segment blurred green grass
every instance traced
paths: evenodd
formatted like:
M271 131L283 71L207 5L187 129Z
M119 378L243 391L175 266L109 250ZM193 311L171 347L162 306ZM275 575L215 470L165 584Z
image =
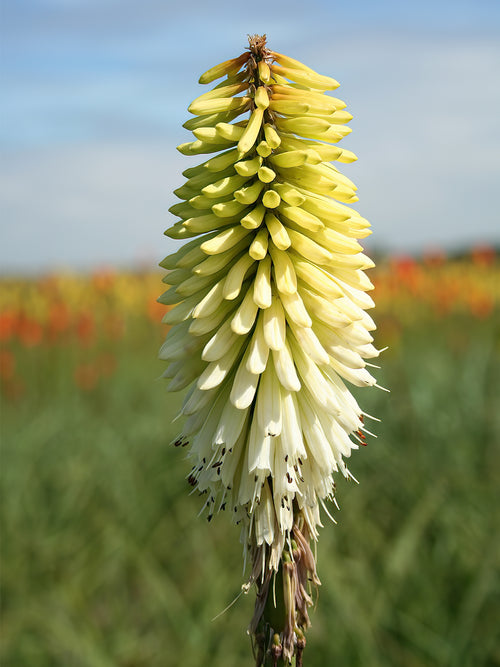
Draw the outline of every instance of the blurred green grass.
M174 667L252 665L250 646L245 630L253 609L253 592L243 597L219 619L211 621L237 594L243 580L239 535L222 513L210 524L197 516L201 504L184 479L190 464L169 443L176 430L171 421L181 397L166 395L155 356L157 341L151 329L116 342L114 352L118 361L116 373L90 391L81 391L66 370L80 353L73 346L16 350L21 375L29 379L22 397L2 404L2 603L1 664L10 667ZM373 427L379 437L351 458L350 467L360 486L338 479L337 527L326 520L318 546L319 573L322 583L305 654L307 667L330 665L381 667L474 667L500 664L500 649L497 638L500 609L499 556L500 420L499 313L483 320L459 315L404 327L392 348L383 355L377 378L392 394L373 390L357 392L362 408L383 420ZM384 325L382 321L378 344L384 345Z

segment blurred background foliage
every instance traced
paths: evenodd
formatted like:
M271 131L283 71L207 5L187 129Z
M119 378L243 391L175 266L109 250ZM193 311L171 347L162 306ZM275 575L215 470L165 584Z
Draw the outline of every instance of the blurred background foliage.
M182 396L166 394L156 353L165 331L160 321L165 309L154 301L161 291L160 274L105 271L84 275L58 274L29 279L5 278L0 281L0 362L2 442L1 501L3 616L0 659L5 667L154 667L252 664L246 627L252 612L253 591L216 620L212 620L237 595L243 579L238 533L222 513L210 525L197 515L201 504L186 482L190 462L169 444L179 427L172 421ZM337 527L326 520L317 549L321 584L305 657L308 667L330 665L378 667L471 667L499 665L498 622L500 614L498 489L500 485L500 264L494 249L477 248L465 256L449 258L438 252L419 258L382 256L371 276L375 284L376 344L386 347L377 377L392 393L363 389L356 394L364 410L381 418L367 447L353 455L350 467L360 486L338 479Z

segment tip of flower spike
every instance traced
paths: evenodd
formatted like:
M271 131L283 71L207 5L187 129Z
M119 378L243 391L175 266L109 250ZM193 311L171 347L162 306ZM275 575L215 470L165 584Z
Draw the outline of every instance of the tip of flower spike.
M250 52L256 55L262 55L262 51L266 48L267 38L266 34L262 35L262 36L254 34L255 35L248 35L249 47Z

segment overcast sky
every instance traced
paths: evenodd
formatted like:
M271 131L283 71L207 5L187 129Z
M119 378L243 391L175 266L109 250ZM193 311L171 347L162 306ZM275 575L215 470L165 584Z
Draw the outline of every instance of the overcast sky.
M182 183L181 171L202 159L182 156L174 148L191 137L182 127L190 101L206 89L197 83L198 76L211 65L240 54L247 46L247 33L267 33L269 47L299 59L342 83L335 95L347 101L353 133L340 144L358 153L359 162L341 168L359 186L357 209L372 221L374 233L368 244L398 252L416 252L436 248L451 250L478 243L500 243L498 204L500 180L500 2L496 0L420 0L414 3L367 0L325 0L256 2L229 0L174 2L162 0L11 0L2 6L2 93L0 136L0 267L4 272L92 268L113 264L153 266L176 245L161 234L174 220L167 210L176 199L171 191Z

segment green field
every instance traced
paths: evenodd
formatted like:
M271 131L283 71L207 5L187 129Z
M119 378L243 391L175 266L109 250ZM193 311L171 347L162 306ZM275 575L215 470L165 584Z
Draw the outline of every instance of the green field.
M239 535L223 513L209 523L197 516L201 504L184 479L190 467L182 451L168 445L177 428L170 422L181 397L166 395L155 355L159 342L158 331L151 326L139 328L115 343L116 371L89 392L77 387L67 370L81 353L74 345L13 348L25 386L22 396L4 396L2 403L2 620L0 662L4 667L181 667L252 665L250 643L245 631L253 609L253 592L243 597L219 619L212 620L237 594L243 579ZM360 486L338 479L337 527L325 520L318 547L318 570L322 583L304 658L306 666L365 667L481 667L500 665L499 625L500 621L500 521L498 491L500 487L500 324L498 311L486 319L457 314L403 325L394 341L389 320L381 325L377 340L380 347L390 338L392 346L383 356L377 378L392 394L373 389L357 392L363 409L383 419L368 447L354 454L350 467Z

